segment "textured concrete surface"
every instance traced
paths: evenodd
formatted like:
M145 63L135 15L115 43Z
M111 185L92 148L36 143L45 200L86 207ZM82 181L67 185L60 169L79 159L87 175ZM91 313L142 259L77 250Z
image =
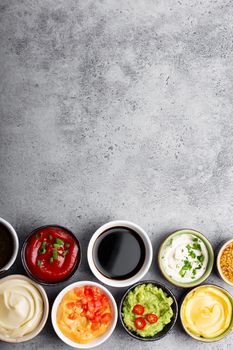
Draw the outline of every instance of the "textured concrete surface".
M22 239L33 229L44 224L55 223L66 226L73 230L81 240L84 256L80 269L71 280L94 279L87 266L85 252L90 236L102 224L113 219L129 219L141 225L150 235L156 256L160 242L167 233L182 227L194 228L206 234L216 249L224 239L232 237L233 227L233 142L233 125L232 114L233 90L233 2L229 0L153 0L65 0L0 0L1 59L0 70L1 101L0 130L1 143L0 154L0 215L12 223ZM176 349L185 350L192 347L196 349L233 349L233 335L218 343L207 345L192 341L177 324L172 333L158 343L142 343L131 339L119 325L111 339L101 349ZM68 348L56 337L49 321L39 336L27 344L15 346L0 343L1 350L19 349L32 350L41 349L50 350ZM164 282L154 261L147 277ZM47 288L51 303L63 286ZM226 287L214 272L208 280ZM23 271L19 258L11 273ZM111 289L119 302L124 290ZM179 299L184 291L172 288ZM233 293L233 288L226 288Z

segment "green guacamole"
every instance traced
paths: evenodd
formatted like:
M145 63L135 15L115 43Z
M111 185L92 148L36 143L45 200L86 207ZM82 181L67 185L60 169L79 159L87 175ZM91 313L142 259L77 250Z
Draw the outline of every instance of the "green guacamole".
M136 287L131 291L127 295L123 303L123 319L125 324L129 330L134 332L143 337L151 337L158 333L164 328L166 324L170 323L173 313L171 306L174 300L166 294L161 288L156 287L152 284L143 284ZM141 330L137 329L134 323L135 318L140 317L144 317L149 314L156 314L158 317L158 321L152 324L146 321L146 326ZM132 310L136 304L141 304L144 308L144 314L141 316L135 314Z

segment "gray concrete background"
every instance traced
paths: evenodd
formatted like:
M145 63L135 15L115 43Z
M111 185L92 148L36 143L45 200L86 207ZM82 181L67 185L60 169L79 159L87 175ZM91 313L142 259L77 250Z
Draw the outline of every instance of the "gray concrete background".
M1 106L0 125L1 146L0 151L0 215L13 224L22 240L33 229L41 225L53 223L64 225L73 230L82 242L83 260L79 270L69 282L86 279L95 280L88 267L85 254L89 238L100 225L112 219L128 219L141 225L150 235L156 256L160 242L166 234L176 229L186 227L194 228L206 234L216 248L226 239L232 237L233 227L233 123L232 119L233 85L233 2L229 0L179 0L175 1L129 0L82 0L0 0L1 57L0 68ZM119 325L110 340L100 347L104 350L131 349L198 349L233 349L233 334L220 343L204 345L189 338L177 323L172 333L158 343L141 343L130 338ZM67 348L55 335L49 320L43 332L31 342L16 346L0 343L1 350L20 349L30 350ZM155 259L146 277L165 282L159 274ZM56 295L66 284L46 289L52 302ZM10 273L23 273L20 258ZM214 272L208 280L233 290L222 283ZM125 290L111 289L118 302ZM184 291L172 288L179 299Z

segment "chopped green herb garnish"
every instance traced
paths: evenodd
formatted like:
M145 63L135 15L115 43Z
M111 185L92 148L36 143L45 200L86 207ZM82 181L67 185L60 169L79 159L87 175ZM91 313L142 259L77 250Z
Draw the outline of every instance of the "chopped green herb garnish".
M202 266L200 265L199 264L197 268L196 266L196 269L201 269Z
M196 238L193 238L193 242L198 242L198 238L194 237Z
M199 243L194 243L192 248L195 250L197 250L201 251L201 247Z
M191 261L185 260L184 263L183 267L181 268L187 270L191 270L192 266L193 265L189 262Z
M186 273L186 270L182 267L180 271L179 270L179 274L182 276L180 277L184 277Z
M58 260L58 254L57 250L53 250L52 252L53 258L54 260Z
M39 260L38 259L37 264L40 268L42 264L42 262L43 261Z
M65 243L65 247L68 248L70 247L70 244L69 243Z
M190 250L189 255L190 256L193 258L197 257L196 256L196 253L195 255L194 251Z
M49 237L49 240L52 240L53 238L53 237L50 233L48 237Z
M192 274L195 276L197 272L196 269L193 269Z
M202 255L197 256L198 261L201 263L203 263L204 259L204 255L200 254Z
M43 241L45 242L42 242L39 252L41 253L39 254L45 254L46 252L46 250L47 242Z
M62 254L63 258L64 257L70 252L67 250L65 250Z
M61 246L60 245L55 243L54 245L53 243L53 248L57 249Z
M189 244L185 247L189 250L193 249L191 248L193 247Z
M59 246L63 245L64 243L64 241L58 238L56 238L55 243L58 244L59 244Z
M50 257L50 263L53 263L53 259L54 261L53 257Z

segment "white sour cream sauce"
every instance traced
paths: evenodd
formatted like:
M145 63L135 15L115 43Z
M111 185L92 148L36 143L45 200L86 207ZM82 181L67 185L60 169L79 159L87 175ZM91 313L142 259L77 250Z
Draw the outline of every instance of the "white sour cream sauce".
M41 321L43 313L43 302L42 297L40 293L36 287L31 283L25 280L17 279L11 279L0 283L0 333L7 337L15 339L23 336L30 333L35 330Z
M162 253L162 257L161 262L164 270L169 277L174 280L178 282L187 283L192 282L198 279L203 275L206 270L208 262L208 252L206 247L203 241L194 235L190 234L182 234L177 236L170 239L164 249ZM198 243L201 249L199 250L192 249L192 250L196 256L195 258L189 255L190 250L188 250L187 245L193 246L193 243ZM192 268L185 270L185 275L181 276L181 270L184 265L184 261L188 261L192 266ZM196 257L203 255L204 259L202 263ZM195 268L195 275L192 273Z

